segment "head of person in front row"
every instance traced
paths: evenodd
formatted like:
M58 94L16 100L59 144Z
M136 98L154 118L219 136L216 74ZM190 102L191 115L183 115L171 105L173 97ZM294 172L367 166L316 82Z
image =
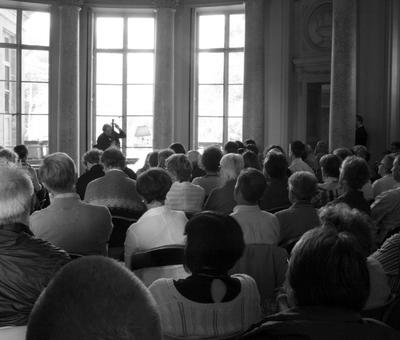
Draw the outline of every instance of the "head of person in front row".
M47 288L37 302L32 312L28 326L26 340L66 340L76 339L95 340L102 339L125 340L162 340L159 316L154 301L149 292L136 276L127 269L113 260L103 257L92 256L73 261L61 270Z
M287 274L288 294L290 303L295 306L300 307L320 306L328 308L345 309L358 312L363 309L369 293L369 275L365 257L356 238L350 233L336 230L332 228L315 228L305 233L297 243L292 251Z

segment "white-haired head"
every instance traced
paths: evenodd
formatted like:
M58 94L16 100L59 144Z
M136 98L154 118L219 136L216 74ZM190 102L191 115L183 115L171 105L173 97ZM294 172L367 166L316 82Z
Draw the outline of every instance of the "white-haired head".
M221 158L220 163L221 174L225 181L231 180L235 180L239 175L241 171L244 167L244 161L242 156L238 154L230 153L228 153Z
M33 185L31 180L27 174L18 168L4 167L0 167L0 224L19 223L28 224L30 210L33 191Z

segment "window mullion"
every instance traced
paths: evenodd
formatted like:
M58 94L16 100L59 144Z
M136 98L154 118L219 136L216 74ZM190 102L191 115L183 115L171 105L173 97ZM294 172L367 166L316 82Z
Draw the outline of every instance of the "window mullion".
M122 129L127 132L127 68L127 58L128 36L128 19L125 15L124 19L123 32L123 71L122 69L123 75L122 98L123 102L122 103ZM127 142L125 138L122 141L122 150L126 155L127 147Z
M17 46L16 55L17 59L16 76L17 81L16 84L16 144L22 144L22 101L22 49L21 45L22 41L22 10L18 8L17 13L17 27L16 25L17 33Z
M228 98L229 92L228 94L229 71L229 31L230 27L229 18L229 14L225 14L225 30L224 53L224 73L223 96L223 143L226 143L228 139Z

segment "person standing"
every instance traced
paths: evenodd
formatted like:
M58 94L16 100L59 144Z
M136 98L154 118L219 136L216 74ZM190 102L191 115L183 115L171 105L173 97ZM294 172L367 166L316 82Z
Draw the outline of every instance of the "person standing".
M126 138L126 133L120 128L118 124L114 123L111 124L113 125L108 124L104 124L102 129L103 133L99 135L97 139L97 143L95 147L103 151L112 146L120 147L120 138ZM114 131L114 127L119 131L118 133Z

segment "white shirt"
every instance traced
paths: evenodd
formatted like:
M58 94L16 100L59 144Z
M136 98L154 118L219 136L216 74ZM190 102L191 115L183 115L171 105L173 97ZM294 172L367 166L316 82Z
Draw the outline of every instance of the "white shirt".
M278 220L276 216L260 209L258 205L237 205L233 210L232 215L242 228L245 244L271 244L275 245L278 244L280 233L280 229Z
M162 246L169 245L184 244L185 239L184 234L184 230L187 220L187 219L184 213L179 211L174 211L164 206L151 208L142 215L139 220L128 228L125 241L125 262L129 269L132 254L139 251L147 250Z
M314 174L314 172L312 168L300 158L294 158L289 167L289 171L290 170L292 174L299 171L306 171L311 173Z

